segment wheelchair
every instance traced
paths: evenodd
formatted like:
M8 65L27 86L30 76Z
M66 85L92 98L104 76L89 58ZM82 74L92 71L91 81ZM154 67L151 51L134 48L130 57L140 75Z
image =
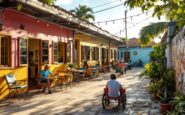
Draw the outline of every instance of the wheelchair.
M108 96L108 89L106 88L104 88L104 93L102 99L102 105L103 109L107 109L109 106L111 101L109 100L114 100L118 101L118 105L119 104L118 106L123 105L122 106L123 111L126 107L126 90L124 89L120 89L120 96L118 97L112 97Z

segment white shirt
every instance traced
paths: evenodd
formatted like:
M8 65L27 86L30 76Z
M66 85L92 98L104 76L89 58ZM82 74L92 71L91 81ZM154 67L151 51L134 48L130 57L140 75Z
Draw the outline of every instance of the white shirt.
M108 92L108 96L113 97L119 97L120 95L119 89L121 88L121 85L118 81L114 80L110 80L107 82Z

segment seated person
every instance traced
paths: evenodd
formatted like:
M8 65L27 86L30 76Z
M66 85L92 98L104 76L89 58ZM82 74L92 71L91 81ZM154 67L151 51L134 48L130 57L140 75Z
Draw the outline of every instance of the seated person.
M84 61L83 68L85 68L85 76L87 76L91 77L92 76L92 72L89 67L89 66L86 61Z
M107 83L106 85L106 89L108 89L108 96L111 97L120 97L121 96L123 92L119 92L122 91L123 88L122 88L121 84L117 81L116 80L116 75L115 74L111 74L110 79Z
M125 70L125 64L120 61L121 62L117 64L117 69L120 69L121 71L121 75L123 75L123 73Z
M108 60L106 60L105 65L107 69L107 71L111 72L110 71L110 64Z
M53 78L53 74L50 72L49 67L48 65L45 65L44 70L41 71L41 74L40 83L45 83L45 85L43 87L43 92L45 92L45 88L48 88L49 91L48 92L50 95L52 93L50 89L51 81L52 80L47 77L50 75L52 75Z

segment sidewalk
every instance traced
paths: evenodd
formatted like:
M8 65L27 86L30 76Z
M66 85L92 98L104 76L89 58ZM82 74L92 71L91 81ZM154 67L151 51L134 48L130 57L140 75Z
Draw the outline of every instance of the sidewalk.
M90 81L85 81L71 88L63 89L63 91L51 94L52 95L48 95L42 94L36 95L30 98L20 99L22 100L14 99L5 101L0 103L0 109L1 107L0 114L3 115L54 115L52 114L59 115L134 115L138 114L145 115L158 115L159 113L158 103L152 102L151 97L146 88L146 86L149 82L149 80L145 79L139 79L138 74L143 70L140 68L132 68L134 69L128 71L126 75L119 77L118 79L125 88L126 88L127 92L127 103L126 110L116 109L104 110L102 109L101 100L103 92L103 88L104 88L106 83L109 78L110 73L106 74L104 74L101 76L97 78Z

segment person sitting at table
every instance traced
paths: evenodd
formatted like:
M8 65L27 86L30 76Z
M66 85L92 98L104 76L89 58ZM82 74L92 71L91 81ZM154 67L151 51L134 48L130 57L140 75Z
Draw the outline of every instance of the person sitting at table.
M85 68L85 76L90 77L92 76L92 72L89 67L88 63L85 61L84 60L83 68Z
M107 71L111 72L110 71L110 64L108 60L106 60L105 65L107 69Z
M47 65L46 64L44 68L41 72L41 74L40 83L44 83L45 85L43 87L43 92L45 92L45 89L48 88L48 93L51 94L52 93L50 89L50 84L51 86L52 79L49 79L48 77L50 74L53 78L53 75L49 69L49 66Z

